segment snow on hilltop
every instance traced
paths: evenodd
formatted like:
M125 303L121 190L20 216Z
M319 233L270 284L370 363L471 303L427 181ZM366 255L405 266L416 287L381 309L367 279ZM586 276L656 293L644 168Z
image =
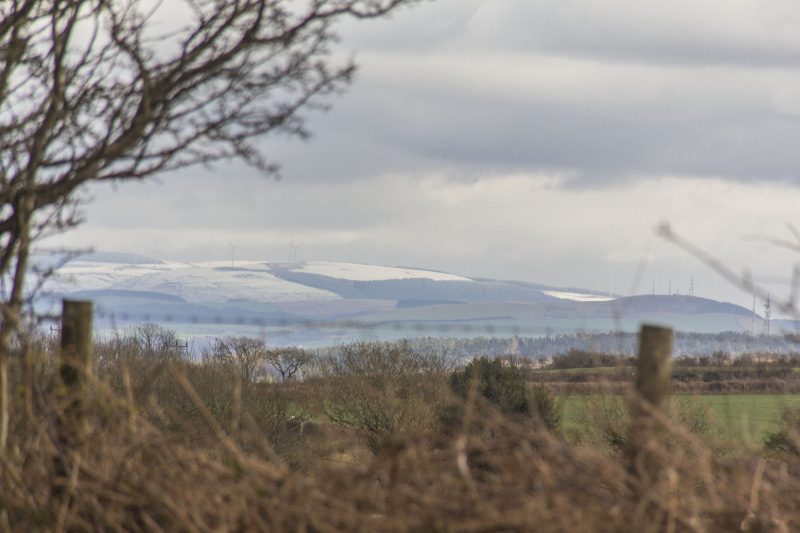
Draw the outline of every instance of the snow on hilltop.
M225 266L208 266L185 264L178 268L148 273L138 277L127 279L115 285L114 289L157 292L178 296L191 303L202 303L241 299L261 302L320 301L339 299L338 295L332 292L281 279L270 273L266 265L259 263L236 262L235 267Z
M542 292L547 295L552 296L556 298L574 301L583 302L606 301L616 299L609 296L604 296L596 294L588 294L557 291L552 291L548 290Z
M164 272L186 266L180 263L129 264L78 259L70 261L56 271L55 275L47 282L47 289L56 292L71 292L81 290L99 290L115 288L115 286L128 280L140 279L145 276Z
M133 263L99 260L90 256L72 260L58 270L45 286L48 292L68 293L78 291L117 290L155 292L179 297L191 303L217 302L235 299L242 299L264 302L315 301L338 300L341 296L331 291L305 285L284 279L274 273L289 271L318 275L349 281L375 281L417 278L438 281L472 281L468 278L444 273L423 270L347 263L312 262L294 264L247 261L236 261L232 267L230 261L222 261L198 264L173 262Z
M423 278L438 281L473 281L469 278L440 272L407 268L389 267L349 263L325 262L307 262L291 266L291 270L305 273L321 275L351 281L375 281Z

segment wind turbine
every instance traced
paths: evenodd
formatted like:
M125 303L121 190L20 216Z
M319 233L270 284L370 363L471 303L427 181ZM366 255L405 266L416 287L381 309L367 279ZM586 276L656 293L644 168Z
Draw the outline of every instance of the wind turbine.
M231 248L231 267L235 266L234 265L234 261L235 249L236 248L241 246L235 246L230 240L228 241Z
M297 248L298 248L304 243L294 244L292 239L290 236L290 241L288 245L290 249L289 260L292 263L296 263L296 254Z

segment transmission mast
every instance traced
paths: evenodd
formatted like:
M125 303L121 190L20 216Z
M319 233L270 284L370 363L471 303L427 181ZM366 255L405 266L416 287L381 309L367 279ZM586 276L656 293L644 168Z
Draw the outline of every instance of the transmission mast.
M756 290L754 286L753 303L751 323L750 334L751 337L755 337L755 328L756 306Z
M764 334L770 336L770 330L771 308L771 304L769 294L765 303L764 320Z
M693 276L692 274L690 283L689 294L690 296L694 296L694 281Z

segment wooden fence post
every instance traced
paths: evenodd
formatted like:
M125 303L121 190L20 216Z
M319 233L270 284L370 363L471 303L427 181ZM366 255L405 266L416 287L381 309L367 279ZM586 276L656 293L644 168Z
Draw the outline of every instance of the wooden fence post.
M86 413L90 384L88 374L91 370L92 338L92 301L63 301L61 336L61 345L58 358L59 388L59 399L64 402L63 410L57 413L56 428L59 450L53 459L55 478L61 480L51 485L51 497L57 501L72 497L67 490L67 479L78 474L76 470L86 449L88 428Z
M58 365L64 399L67 401L59 429L61 441L71 447L80 446L84 443L86 428L86 403L88 399L89 387L88 374L91 370L92 342L92 301L63 301L60 356Z
M663 433L663 424L659 423L653 415L653 410L665 414L670 390L671 366L674 333L671 328L643 325L640 332L640 342L636 368L635 393L630 402L631 423L628 443L632 469L636 470L641 475L653 476L659 468L657 459L650 453L653 449L652 444L660 441Z

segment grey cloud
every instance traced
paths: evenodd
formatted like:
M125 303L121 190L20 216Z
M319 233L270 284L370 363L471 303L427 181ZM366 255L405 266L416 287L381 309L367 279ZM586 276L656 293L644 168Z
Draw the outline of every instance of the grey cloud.
M785 0L745 0L734 2L723 0L652 2L632 0L575 0L565 1L543 0L437 0L397 13L389 19L367 24L352 21L340 27L345 50L411 51L423 53L458 47L480 50L543 52L596 58L609 61L620 60L653 63L701 64L794 65L800 64L800 4Z
M332 112L309 115L308 127L314 133L309 143L272 137L264 142L266 154L283 165L284 177L304 183L345 182L395 173L444 172L469 178L486 173L556 171L575 175L574 185L584 186L666 174L797 181L800 158L792 142L799 134L800 84L792 69L776 68L800 61L800 36L788 32L800 19L800 5L779 0L693 3L688 0L657 4L627 0L612 2L528 0L438 0L372 24L348 23L341 28L344 50L355 46L366 61L356 83L346 95L331 100ZM585 62L541 74L541 87L533 79L529 96L524 85L512 90L502 86L525 78L526 62L542 70L537 61L576 55ZM585 92L563 98L558 76L570 76L573 68L583 68ZM511 53L518 57L495 83L475 84L498 73L488 68L493 56L502 61ZM436 64L447 66L451 58L454 72L436 73ZM474 65L463 65L470 53L475 53ZM398 54L412 58L398 63ZM429 63L434 53L440 63Z
M582 106L542 101L522 104L501 99L475 99L454 93L449 100L433 94L403 98L399 95L375 95L381 88L361 86L348 96L353 99L317 122L318 134L308 145L286 144L275 153L289 179L330 182L363 179L393 172L418 172L446 169L467 176L490 171L535 171L559 169L599 182L624 180L633 176L667 174L725 176L735 179L774 179L799 181L800 158L793 141L800 136L800 123L791 116L780 116L769 109L742 108L739 115L728 109L699 116L690 108L717 105L709 94L699 94L684 112L676 102L661 116L646 117L638 108L606 110L602 105Z
M246 174L243 166L232 165L225 172L225 183L221 184L220 172L200 172L175 176L162 185L152 184L140 187L135 184L125 184L116 193L107 187L96 187L93 191L96 201L91 205L92 221L106 228L137 228L143 231L240 231L243 227L249 232L268 231L274 228L290 228L296 231L356 231L368 226L394 224L426 208L426 199L413 197L396 182L367 180L321 184L317 183L302 183L297 180L273 181L254 174Z
M796 30L800 21L800 5L780 0L755 0L736 2L718 0L699 3L688 0L678 0L671 2L642 2L634 0L611 2L597 2L590 0L575 0L571 2L501 0L485 4L469 24L467 37L484 46L509 49L546 51L561 54L572 54L609 60L623 60L688 64L695 63L724 63L758 65L775 64L797 65L800 61L800 37Z

